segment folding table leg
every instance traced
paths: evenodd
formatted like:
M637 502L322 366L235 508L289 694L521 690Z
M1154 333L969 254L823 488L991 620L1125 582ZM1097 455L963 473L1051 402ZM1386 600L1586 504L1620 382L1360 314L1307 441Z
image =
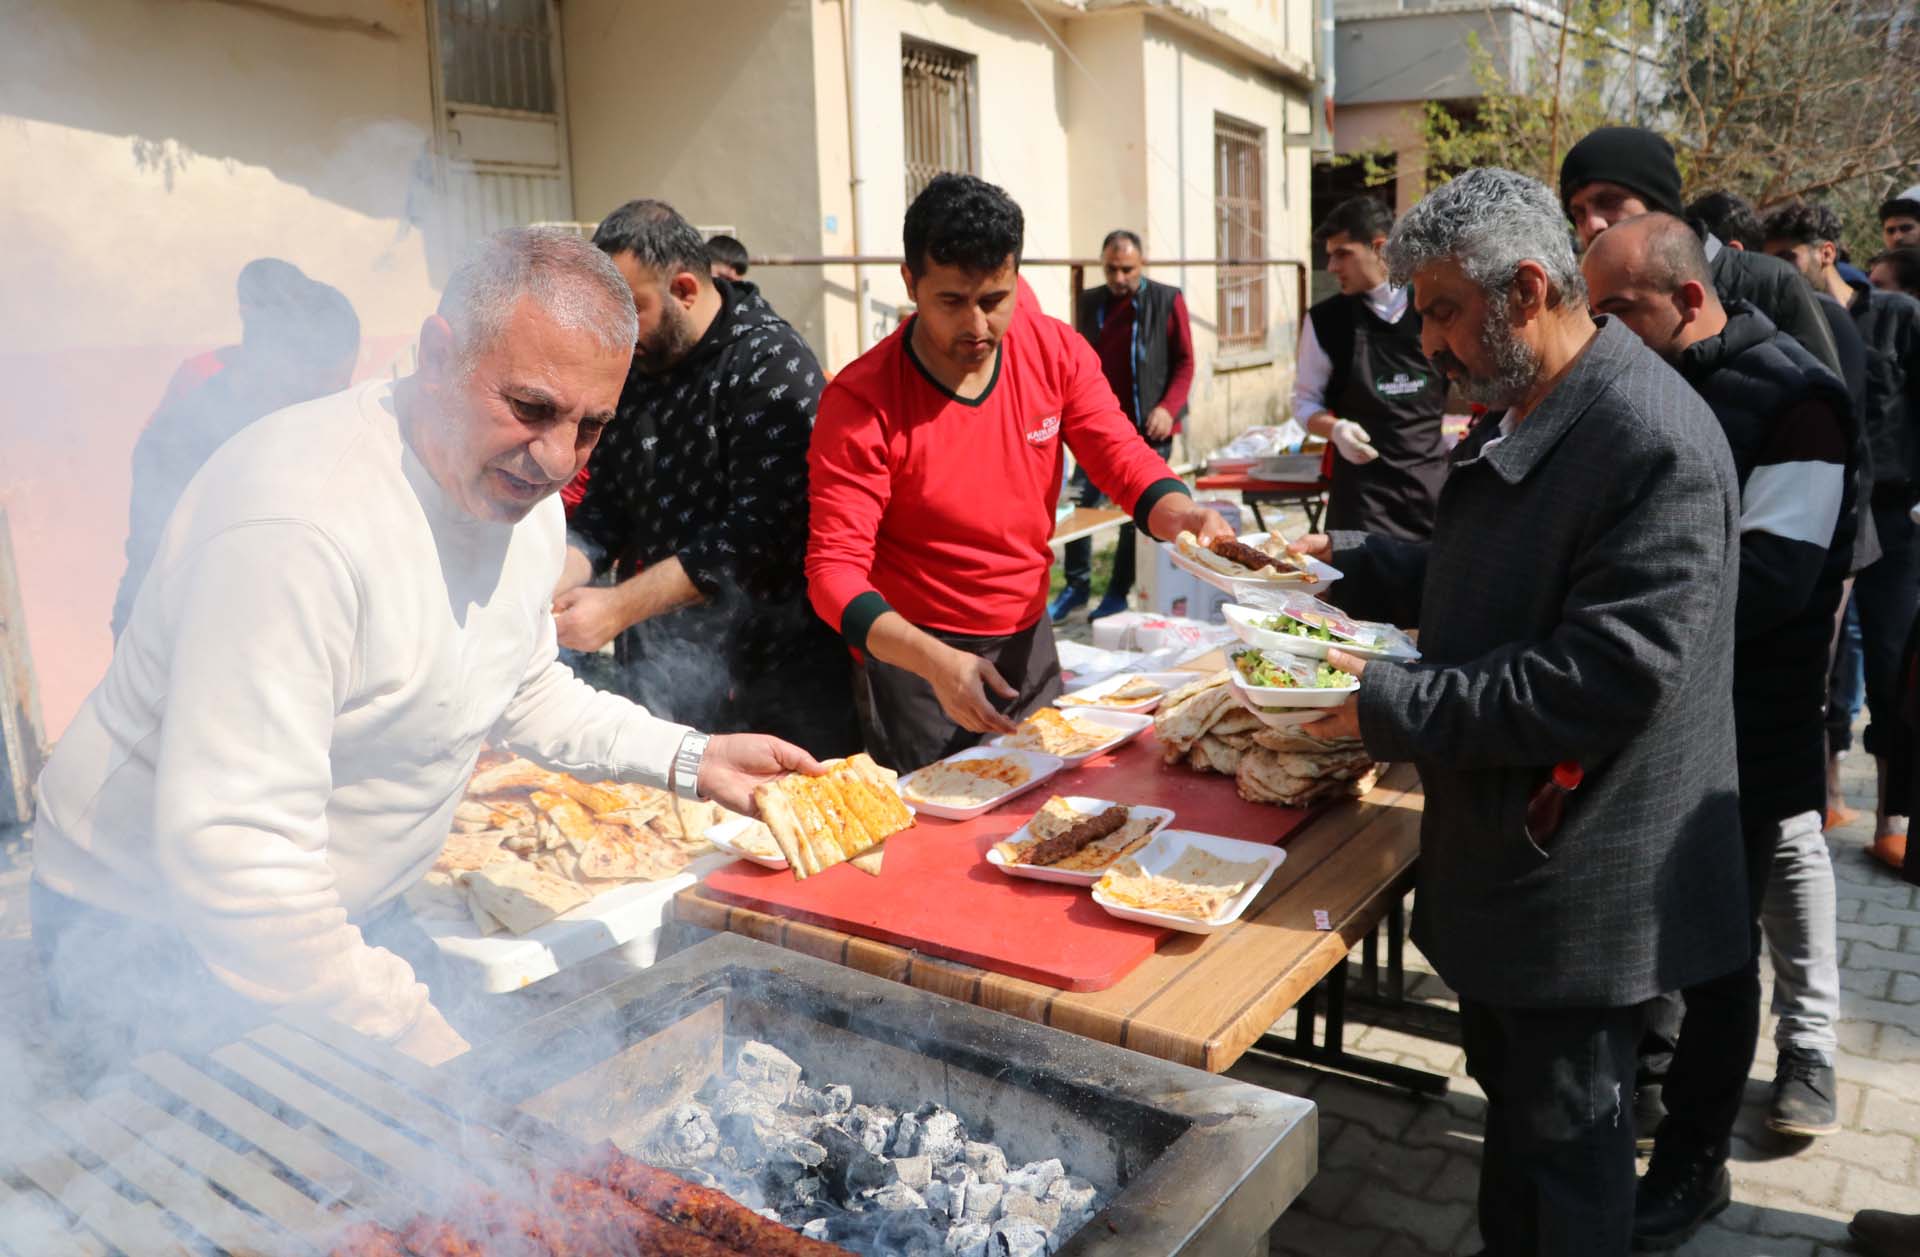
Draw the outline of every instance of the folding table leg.
M1444 1095L1450 1082L1447 1076L1354 1055L1344 1049L1344 1023L1347 963L1343 961L1296 1005L1297 1025L1291 1039L1269 1033L1261 1037L1249 1050L1335 1069L1350 1074L1433 1096ZM1318 992L1322 985L1327 989L1326 1026L1320 1043L1314 1043L1313 1026L1317 1016Z

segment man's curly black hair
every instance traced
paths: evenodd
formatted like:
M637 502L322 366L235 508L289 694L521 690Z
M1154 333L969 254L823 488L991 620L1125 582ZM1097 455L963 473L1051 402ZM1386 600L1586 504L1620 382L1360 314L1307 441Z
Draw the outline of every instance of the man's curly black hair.
M1002 188L971 175L944 173L936 176L907 208L903 228L906 264L916 279L924 275L930 262L982 275L996 272L1011 258L1017 270L1023 245L1024 221L1021 209Z
M1811 245L1839 241L1843 233L1841 223L1832 210L1821 204L1795 200L1766 215L1763 231L1767 240L1786 240L1796 244Z
M1750 203L1742 197L1729 191L1711 191L1697 198L1685 207L1684 217L1691 222L1703 224L1709 232L1725 243L1737 243L1744 249L1757 252L1763 249L1765 241L1761 221Z

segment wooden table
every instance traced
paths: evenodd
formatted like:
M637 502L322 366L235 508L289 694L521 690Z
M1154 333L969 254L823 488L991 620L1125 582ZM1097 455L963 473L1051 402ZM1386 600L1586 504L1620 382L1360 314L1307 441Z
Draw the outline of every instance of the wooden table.
M1072 541L1090 537L1105 531L1114 530L1131 521L1131 515L1124 511L1112 508L1078 507L1058 522L1049 543L1058 547Z
M704 928L739 933L958 999L1213 1072L1225 1070L1331 973L1343 982L1347 954L1405 896L1416 851L1423 796L1411 766L1395 766L1365 799L1332 806L1303 826L1286 842L1287 860L1240 921L1216 935L1173 935L1133 972L1106 991L1073 993L713 900L696 885L676 896L677 920ZM1294 1053L1322 1061L1339 1057L1337 995L1329 998L1328 1046ZM1314 910L1326 910L1332 929L1315 929ZM1402 1085L1432 1087L1397 1075Z
M1266 530L1261 508L1265 505L1299 504L1306 514L1309 531L1318 531L1330 482L1324 478L1313 481L1290 482L1262 480L1243 473L1199 476L1195 482L1197 490L1238 492L1252 509L1261 530Z

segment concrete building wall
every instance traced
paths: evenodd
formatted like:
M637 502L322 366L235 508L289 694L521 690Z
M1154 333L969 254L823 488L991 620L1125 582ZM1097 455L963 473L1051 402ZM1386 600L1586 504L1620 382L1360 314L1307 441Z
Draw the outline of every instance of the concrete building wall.
M1139 13L1124 13L1076 20L1068 25L1068 44L1086 73L1074 66L1067 76L1070 149L1072 242L1076 256L1093 257L1106 234L1118 227L1140 233L1150 255L1162 246L1148 220L1149 155L1145 140L1147 101L1144 55L1146 21ZM1089 271L1085 281L1090 285L1102 282L1099 275Z
M109 609L123 566L131 446L183 359L239 338L233 279L249 259L279 255L343 290L363 325L362 375L383 370L404 353L434 298L446 257L436 244L429 142L432 129L426 17L420 0L279 0L271 8L154 0L8 0L0 20L0 239L5 239L5 280L0 282L0 369L10 385L0 406L0 503L8 510L49 735L62 731L110 656Z
M821 249L821 168L814 146L830 125L817 116L813 0L653 0L643 5L624 0L566 0L561 8L575 213L592 223L627 200L648 195L667 200L695 224L730 225L754 253L815 255ZM824 280L817 268L763 268L751 274L776 308L816 347L825 337Z
M1214 125L1219 113L1265 130L1267 247L1270 256L1305 258L1309 229L1309 155L1305 144L1285 139L1306 134L1312 122L1305 92L1286 88L1269 74L1240 63L1162 23L1149 20L1144 47L1147 93L1148 238L1151 252L1163 257L1208 257L1216 255ZM1212 267L1185 267L1173 272L1155 270L1154 277L1178 284L1186 292L1193 329L1197 367L1186 434L1186 456L1198 460L1244 427L1274 421L1282 411L1290 379L1298 318L1294 272L1289 268L1271 268L1267 286L1268 332L1264 345L1221 353L1217 332L1217 276Z
M1379 152L1392 155L1396 176L1390 190L1395 214L1405 214L1427 191L1426 155L1425 144L1421 131L1422 105L1418 102L1380 102L1338 106L1335 117L1335 148L1341 154Z

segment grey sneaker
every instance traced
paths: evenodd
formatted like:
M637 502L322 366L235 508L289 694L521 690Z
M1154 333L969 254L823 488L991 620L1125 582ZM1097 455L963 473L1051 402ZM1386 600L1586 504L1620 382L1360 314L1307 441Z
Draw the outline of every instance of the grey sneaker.
M1808 1138L1836 1133L1840 1128L1836 1108L1837 1088L1834 1067L1823 1054L1806 1049L1785 1046L1780 1048L1767 1127L1776 1133L1796 1137Z

